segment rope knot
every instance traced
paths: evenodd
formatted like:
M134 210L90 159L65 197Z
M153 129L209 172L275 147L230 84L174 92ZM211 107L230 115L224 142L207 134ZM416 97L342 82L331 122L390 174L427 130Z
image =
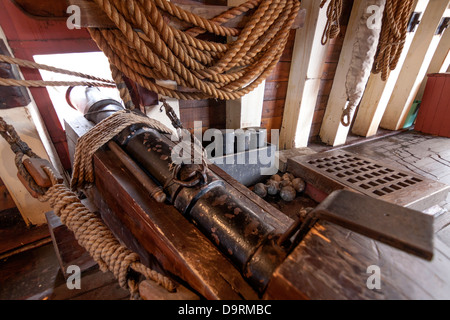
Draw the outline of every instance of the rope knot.
M31 149L25 142L21 141L15 141L14 143L10 145L11 150L16 154L18 153L29 154L31 151Z

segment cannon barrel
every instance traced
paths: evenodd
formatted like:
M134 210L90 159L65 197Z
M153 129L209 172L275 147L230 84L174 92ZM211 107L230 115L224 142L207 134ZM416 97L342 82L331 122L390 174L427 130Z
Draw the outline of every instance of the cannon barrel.
M158 185L162 186L167 196L167 200L188 219L194 222L201 232L207 236L233 263L250 284L260 293L264 291L274 271L282 262L287 254L286 250L277 244L277 240L280 235L274 227L265 223L261 215L253 210L249 199L245 197L237 197L230 193L224 184L223 180L210 171L206 171L206 180L191 186L186 186L174 183L173 178L172 150L176 147L176 142L172 141L170 137L144 125L137 124L129 126L113 139ZM95 88L72 89L68 95L68 100L72 106L84 113L85 117L96 124L123 108L118 101L105 97L99 89ZM198 164L183 164L182 175L190 177L198 168Z

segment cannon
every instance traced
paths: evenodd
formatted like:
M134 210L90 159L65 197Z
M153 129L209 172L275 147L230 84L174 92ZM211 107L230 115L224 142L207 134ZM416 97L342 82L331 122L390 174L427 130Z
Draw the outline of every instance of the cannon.
M113 139L113 145L109 144L94 156L96 187L91 193L105 220L128 245L148 257L148 264L157 265L190 287L200 295L208 299L301 298L327 297L344 293L346 298L366 298L378 295L361 282L357 288L350 284L352 276L361 277L356 270L366 271L367 254L361 252L364 262L353 261L342 270L340 275L348 273L347 285L332 293L324 286L319 290L316 285L336 276L329 272L316 279L305 278L312 271L306 266L311 262L331 271L344 261L345 257L334 267L327 261L321 261L321 254L331 254L320 245L327 245L339 255L335 248L343 243L342 232L355 233L358 240L348 241L349 248L359 241L363 242L362 248L372 246L374 242L407 256L407 260L415 264L427 264L433 257L433 216L347 190L334 191L316 206L296 219L289 218L233 179L227 173L208 161L203 164L180 164L175 169L172 160L172 151L177 143L168 135L143 125L136 124L128 127ZM82 91L74 89L69 96L70 103L83 113L86 119L79 119L77 124L67 123L68 140L73 149L77 138L92 125L123 109L122 103L104 97L98 89L88 88ZM164 192L164 201L157 201L143 188L139 178L144 173L153 183L153 187ZM134 172L118 157L118 148L139 168ZM400 297L407 294L394 286L384 293L390 297ZM328 239L324 235L331 232L337 239ZM324 231L319 243L316 235ZM316 247L307 247L314 241ZM397 263L388 259L388 263Z

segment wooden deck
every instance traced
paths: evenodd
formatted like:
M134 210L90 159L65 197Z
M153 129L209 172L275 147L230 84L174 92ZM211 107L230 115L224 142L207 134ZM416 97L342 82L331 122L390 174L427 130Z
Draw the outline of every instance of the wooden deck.
M40 247L0 260L0 300L32 299L65 300L69 299L102 300L112 299L117 300L128 298L128 293L119 287L117 283L109 273L104 274L95 267L83 273L81 281L81 290L68 290L63 276L60 270L58 260L51 242ZM431 136L411 131L401 133L374 140L345 147L349 152L355 153L403 170L408 170L416 174L450 185L450 139ZM436 204L427 210L435 215L435 230L440 246L450 247L450 195L446 200ZM8 231L0 229L0 240ZM316 150L320 150L323 146L313 146Z

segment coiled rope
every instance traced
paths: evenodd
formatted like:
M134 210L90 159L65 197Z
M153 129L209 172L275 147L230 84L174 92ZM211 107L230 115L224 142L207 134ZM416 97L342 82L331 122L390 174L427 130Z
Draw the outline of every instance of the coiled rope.
M148 280L152 280L171 292L175 292L176 286L172 280L149 268L141 263L138 255L119 243L112 233L99 217L87 209L74 192L64 185L59 183L52 169L48 167L43 168L53 184L50 188L40 190L38 199L43 202L49 202L55 213L74 235L81 246L85 248L98 264L100 269L104 272L108 270L112 272L122 288L129 290L131 299L139 299L139 275L143 276ZM31 157L39 158L18 135L13 126L8 124L0 116L0 132L16 155L16 165L19 171L26 170L21 162L25 154ZM113 126L118 121L125 126L138 123L144 123L164 132L169 131L162 124L142 116L133 115L128 111L117 114L112 122ZM104 126L92 128L83 138L87 135L84 141L97 141L94 147L100 143L98 136L98 131L105 131ZM77 144L76 153L80 154L80 148L90 156L90 162L85 159L84 166L88 161L91 165L93 152L86 152L86 144ZM78 176L77 185L83 186L87 185ZM75 160L74 167L78 168L79 155ZM82 169L83 173L90 170Z
M167 97L186 100L214 98L226 100L239 98L256 88L271 72L278 62L287 41L290 29L301 5L298 0L252 0L228 11L210 20L205 19L182 9L166 0L94 0L115 24L118 29L108 29L90 28L89 32L99 47L106 55L112 64L128 78L149 90ZM237 29L221 26L227 20L252 8L256 9L240 33ZM208 32L222 36L233 36L237 39L229 44L200 40L193 36L203 32ZM163 17L163 13L191 24L194 28L184 31L173 28ZM154 82L152 79L173 80L182 88L170 89Z
M381 72L381 77L383 81L386 81L390 73L390 71L395 69L397 65L404 47L407 31L408 24L413 8L414 0L387 0L383 18L381 34L372 71L375 75Z

